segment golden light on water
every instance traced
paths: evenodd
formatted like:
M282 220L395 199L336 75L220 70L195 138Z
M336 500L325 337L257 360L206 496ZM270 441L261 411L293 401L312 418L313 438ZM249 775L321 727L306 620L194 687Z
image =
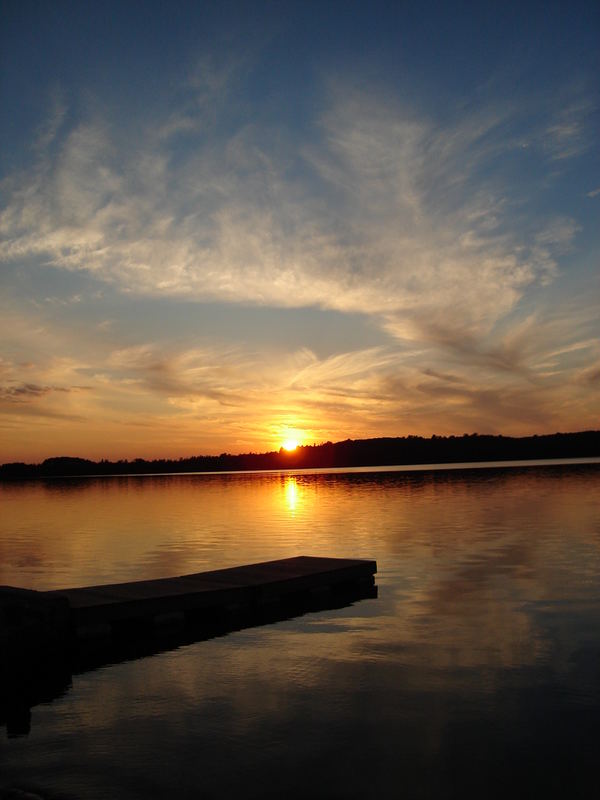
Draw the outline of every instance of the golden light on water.
M286 478L285 485L285 498L288 509L293 514L297 508L299 497L299 490L296 478L291 476Z

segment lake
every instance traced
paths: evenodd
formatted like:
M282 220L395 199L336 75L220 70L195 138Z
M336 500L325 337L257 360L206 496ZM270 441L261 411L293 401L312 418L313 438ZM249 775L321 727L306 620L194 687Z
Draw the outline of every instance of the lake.
M10 737L0 730L0 785L60 798L365 797L502 797L531 796L590 797L600 792L597 758L600 751L600 465L596 463L494 468L175 475L58 480L0 485L0 584L45 589L170 576L302 554L377 559L378 597L183 646L76 675L61 696L33 707L29 735Z

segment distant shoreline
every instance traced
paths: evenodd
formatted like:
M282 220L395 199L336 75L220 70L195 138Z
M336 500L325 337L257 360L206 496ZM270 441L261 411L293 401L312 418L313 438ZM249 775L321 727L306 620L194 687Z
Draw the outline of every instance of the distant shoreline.
M24 480L50 480L54 478L58 480L110 478L136 478L233 475L286 475L295 476L324 474L329 475L341 474L388 473L422 473L444 471L455 472L475 470L503 470L540 467L583 466L600 466L600 456L577 458L533 459L463 462L450 462L392 465L376 465L325 467L313 467L270 469L252 469L156 472L89 473L7 479L5 482Z
M551 459L594 459L600 457L600 431L579 432L515 437L469 434L461 436L433 436L429 438L414 436L341 441L335 443L301 446L290 452L283 449L265 453L223 454L216 456L198 456L176 459L98 461L66 456L46 459L42 464L9 463L0 465L0 481L56 477L88 477L190 473L246 472L309 469L412 467L417 469L469 464L498 463L498 467L509 462L545 461Z

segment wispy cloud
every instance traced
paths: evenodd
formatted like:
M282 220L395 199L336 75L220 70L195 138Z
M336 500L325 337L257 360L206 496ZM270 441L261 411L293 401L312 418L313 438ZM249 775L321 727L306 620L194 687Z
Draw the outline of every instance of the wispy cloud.
M544 145L553 160L561 160L576 157L585 152L591 145L593 141L589 135L589 126L585 123L593 108L590 102L575 101L570 103L557 114L554 120L545 130Z
M289 307L309 305L375 314L397 335L415 337L423 320L441 319L472 332L486 330L511 309L531 283L553 276L557 258L578 230L573 220L538 221L538 231L530 244L511 209L511 202L481 174L502 147L502 115L482 114L445 128L372 98L341 90L330 94L328 107L318 122L314 143L298 152L294 136L283 131L248 124L220 139L197 140L180 150L151 131L139 141L125 147L110 128L96 117L64 134L56 154L45 156L36 169L5 181L8 201L0 216L1 258L6 261L40 256L65 269L87 270L129 292L162 294Z
M392 344L322 357L305 347L289 351L275 343L259 350L207 341L190 346L154 341L115 349L105 337L97 340L95 357L85 362L75 357L76 341L71 356L39 352L37 363L22 365L5 359L0 365L1 384L0 411L13 421L14 436L19 437L23 420L44 426L44 419L67 425L87 418L95 423L77 437L78 452L103 456L183 454L227 449L231 451L277 447L285 428L301 428L309 441L400 433L453 433L471 430L522 433L535 429L565 429L573 415L584 425L591 425L597 405L597 364L600 353L597 339L581 339L564 344L565 353L548 345L568 332L567 320L543 321L531 317L498 339L495 351L477 350L476 342L455 349L432 342L413 349ZM563 358L568 360L555 375L545 364ZM40 447L47 430L36 433L35 447ZM38 334L54 340L51 329ZM46 453L56 452L56 444L49 444Z

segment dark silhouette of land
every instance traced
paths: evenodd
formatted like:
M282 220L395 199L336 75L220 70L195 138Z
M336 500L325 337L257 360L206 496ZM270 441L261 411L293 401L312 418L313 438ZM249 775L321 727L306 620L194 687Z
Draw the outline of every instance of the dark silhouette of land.
M414 436L343 441L301 446L289 452L282 448L278 451L232 455L226 452L216 456L196 456L184 458L147 460L143 459L95 462L87 459L70 457L49 458L40 464L10 463L0 465L0 480L74 476L236 471L251 470L277 470L288 469L435 464L469 462L600 457L600 431L569 432L516 438L498 435L465 434L461 436L433 436L429 438Z

